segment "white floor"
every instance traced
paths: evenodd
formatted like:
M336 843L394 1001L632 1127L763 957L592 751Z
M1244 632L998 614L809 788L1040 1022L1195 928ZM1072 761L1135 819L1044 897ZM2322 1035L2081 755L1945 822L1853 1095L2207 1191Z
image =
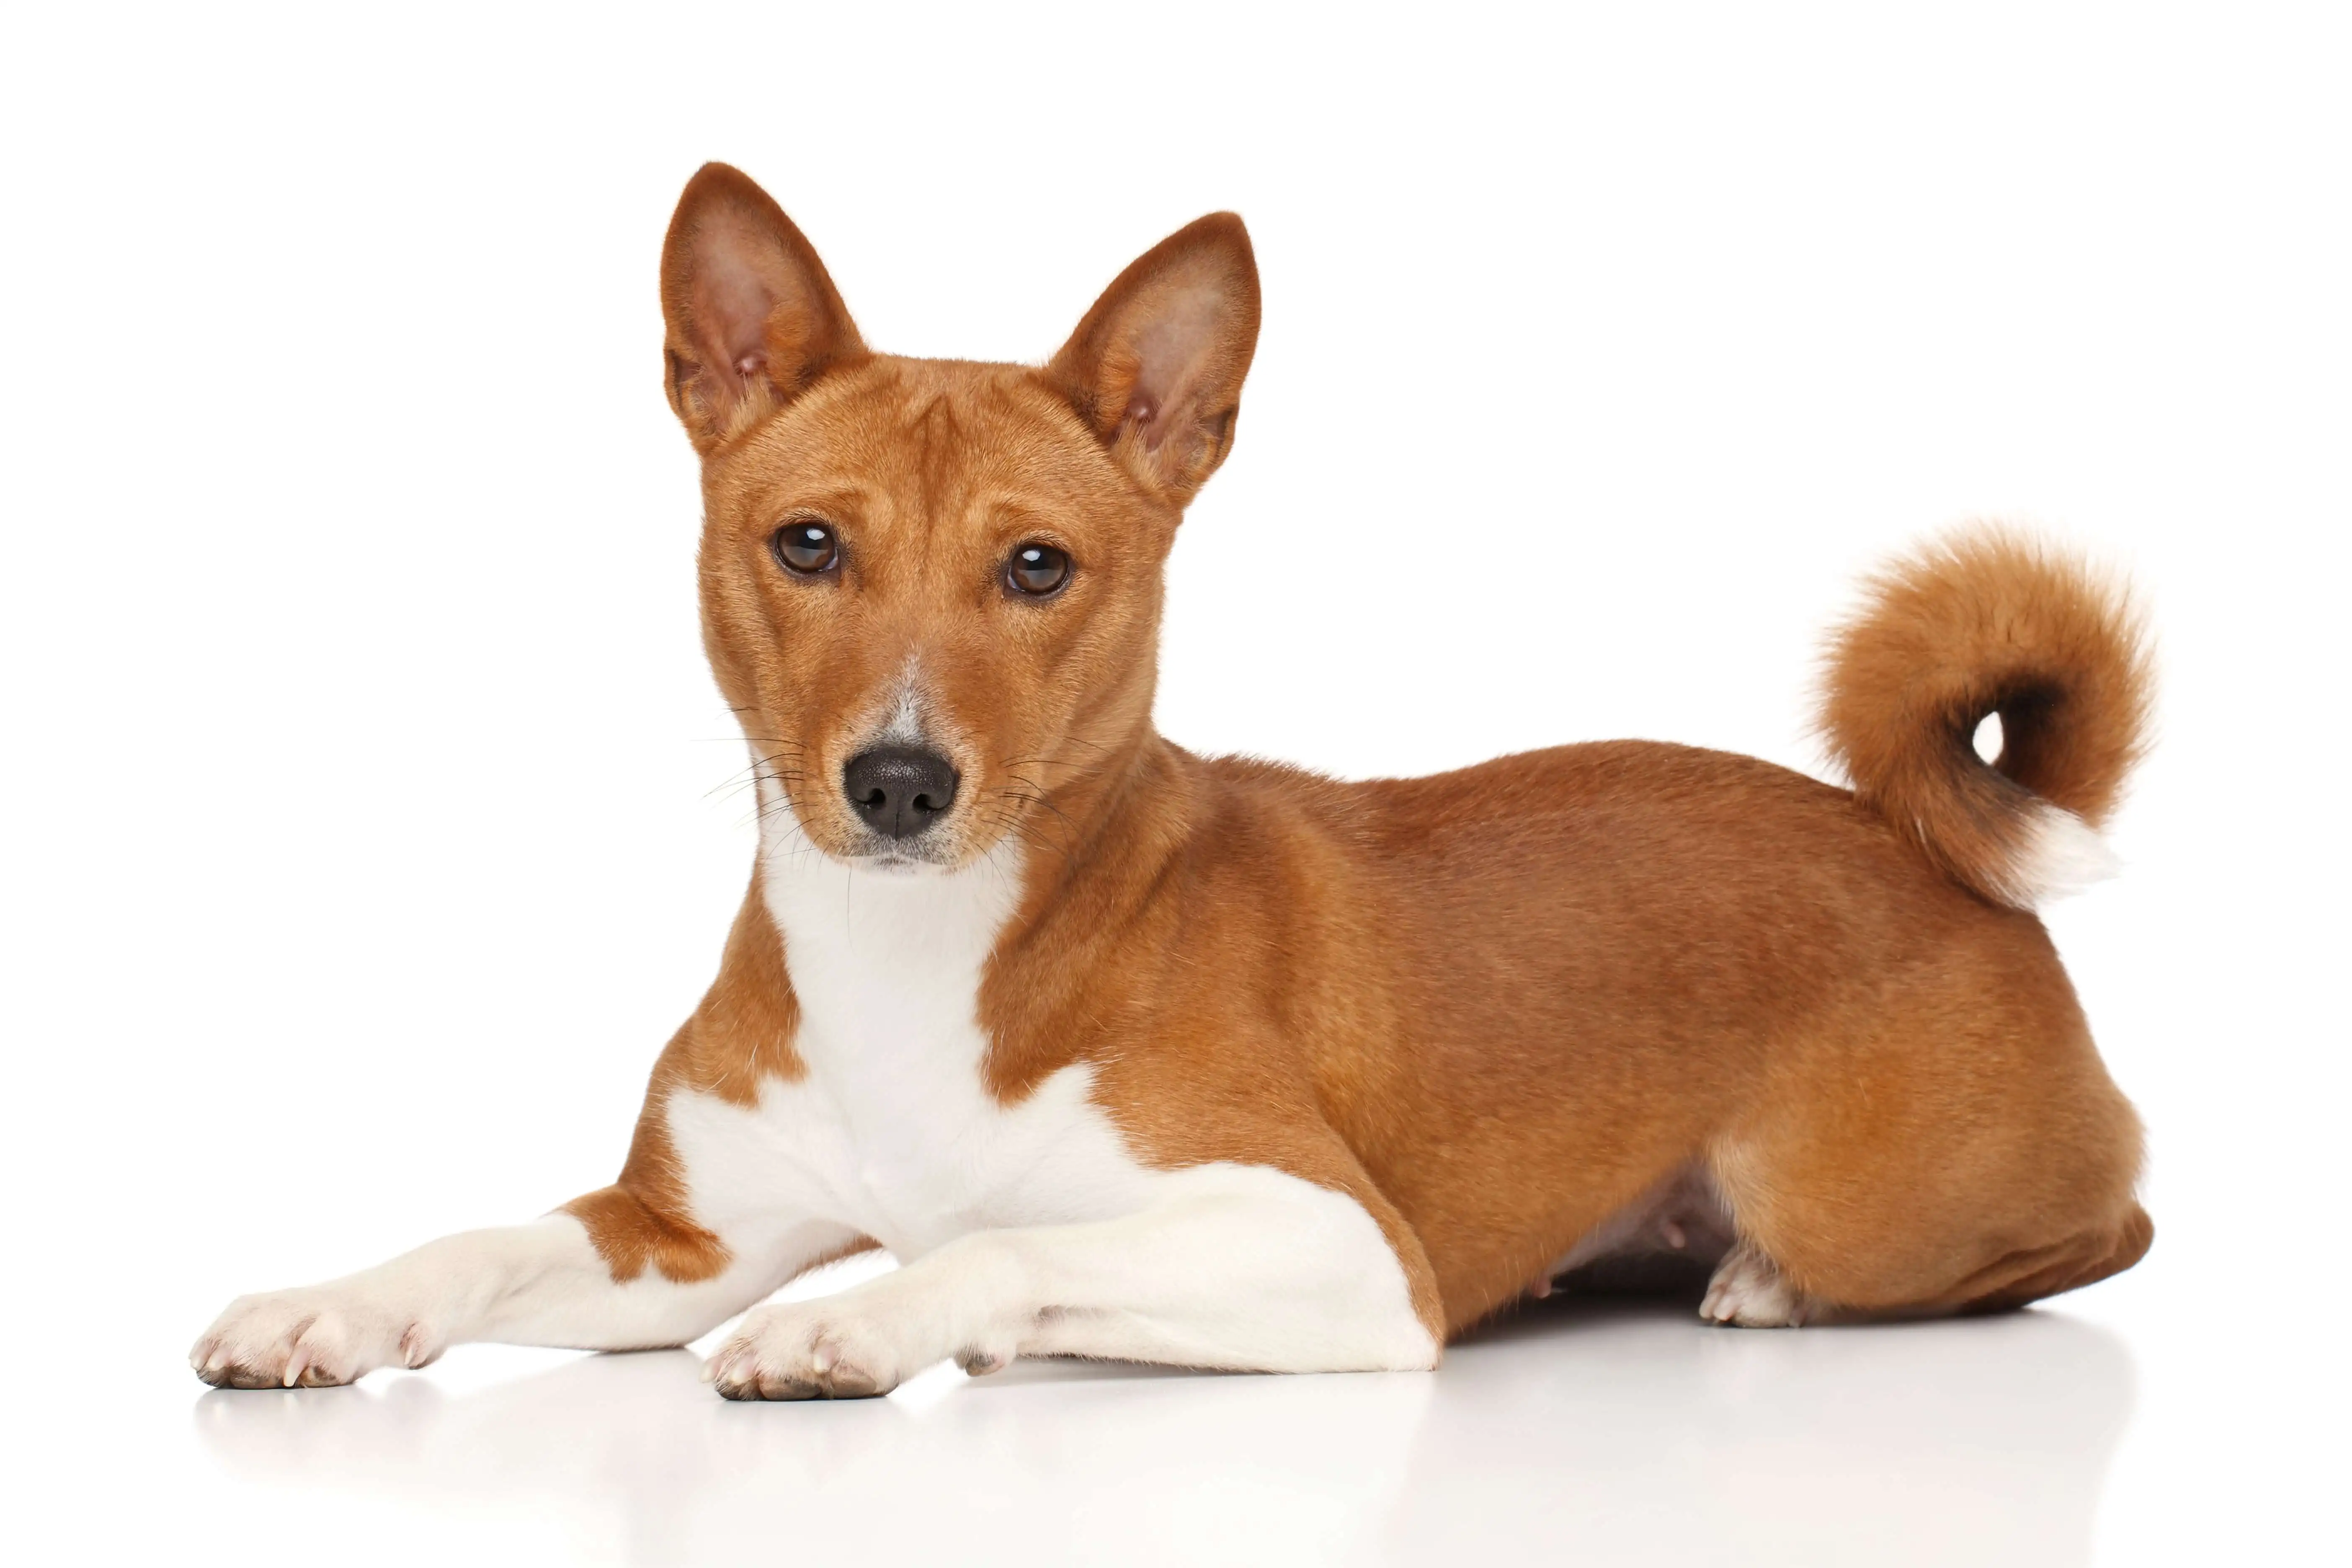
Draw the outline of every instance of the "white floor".
M1455 1348L1438 1373L1291 1378L1205 1375L1077 1363L1026 1363L976 1382L945 1366L879 1402L738 1406L714 1397L687 1351L605 1357L467 1346L424 1373L377 1373L354 1390L207 1392L162 1353L100 1369L45 1363L16 1395L17 1479L31 1479L14 1525L37 1550L15 1560L447 1563L910 1563L1290 1564L1470 1563L1936 1564L2329 1561L2321 1517L2344 1457L2330 1407L2281 1368L2313 1353L2312 1375L2340 1384L2330 1326L2146 1317L2158 1293L2123 1279L2058 1305L2000 1319L1906 1327L1753 1331L1703 1327L1676 1304L1555 1300Z

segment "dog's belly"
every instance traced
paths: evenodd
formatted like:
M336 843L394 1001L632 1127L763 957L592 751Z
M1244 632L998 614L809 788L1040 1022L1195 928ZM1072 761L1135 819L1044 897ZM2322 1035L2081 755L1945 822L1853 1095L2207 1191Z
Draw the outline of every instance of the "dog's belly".
M1581 1273L1596 1283L1642 1283L1672 1275L1649 1267L1661 1262L1711 1271L1737 1240L1732 1216L1712 1178L1701 1165L1692 1162L1600 1223L1547 1270L1547 1278Z

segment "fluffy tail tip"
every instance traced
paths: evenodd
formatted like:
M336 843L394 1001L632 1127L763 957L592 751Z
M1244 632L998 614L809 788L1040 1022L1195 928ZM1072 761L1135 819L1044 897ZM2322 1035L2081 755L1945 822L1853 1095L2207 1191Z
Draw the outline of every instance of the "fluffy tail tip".
M1819 730L1862 801L1964 885L2000 903L2028 908L2113 874L2117 863L2097 831L2118 804L2126 776L2147 749L2154 685L2149 635L2126 586L2012 524L1971 523L1890 564L1866 581L1862 609L1834 632L1825 658ZM1975 751L1979 726L1998 713L2002 750L1989 763Z

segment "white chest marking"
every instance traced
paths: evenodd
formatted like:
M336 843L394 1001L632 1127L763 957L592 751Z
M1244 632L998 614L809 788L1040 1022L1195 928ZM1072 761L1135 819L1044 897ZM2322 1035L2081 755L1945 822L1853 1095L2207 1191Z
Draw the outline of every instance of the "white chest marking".
M951 874L885 873L851 868L814 851L784 810L771 810L761 864L763 898L782 937L803 1017L794 1047L809 1071L797 1084L768 1079L755 1109L690 1092L673 1095L667 1109L672 1140L686 1165L697 1216L724 1236L749 1239L797 1219L818 1216L857 1227L908 1260L974 1230L1112 1218L1145 1208L1166 1176L1139 1165L1089 1093L1092 1069L1079 1065L1056 1072L1019 1105L1003 1106L986 1089L981 1074L988 1043L978 1018L978 987L999 931L1021 894L1021 849L1009 842L970 868Z

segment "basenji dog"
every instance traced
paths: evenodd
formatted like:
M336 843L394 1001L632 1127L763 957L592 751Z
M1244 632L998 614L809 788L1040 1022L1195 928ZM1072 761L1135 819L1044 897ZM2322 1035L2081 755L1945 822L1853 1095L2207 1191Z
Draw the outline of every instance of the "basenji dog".
M2035 903L2105 864L2099 826L2144 745L2152 680L2145 632L2125 591L2021 533L1967 531L1886 569L1831 645L1821 729L1850 789L1745 757L1656 742L1571 744L1430 777L1345 782L1262 761L1195 756L1152 725L1164 565L1187 503L1229 452L1261 314L1253 248L1237 216L1202 217L1129 266L1043 367L901 358L869 350L814 248L761 188L717 163L687 184L660 258L667 397L702 462L699 603L709 664L747 738L760 796L760 848L714 984L659 1057L619 1180L531 1223L453 1236L348 1279L235 1301L193 1350L205 1381L236 1387L338 1384L475 1340L604 1349L683 1345L753 1307L708 1363L719 1394L740 1399L872 1395L950 1359L978 1374L1031 1354L1292 1372L1433 1368L1448 1340L1568 1272L1651 1255L1693 1259L1706 1321L1751 1327L2005 1309L2125 1269L2148 1247L2137 1119L2105 1070ZM814 1265L879 1246L901 1266L829 1297L756 1305ZM1987 762L1973 742L1997 713L2003 748Z

